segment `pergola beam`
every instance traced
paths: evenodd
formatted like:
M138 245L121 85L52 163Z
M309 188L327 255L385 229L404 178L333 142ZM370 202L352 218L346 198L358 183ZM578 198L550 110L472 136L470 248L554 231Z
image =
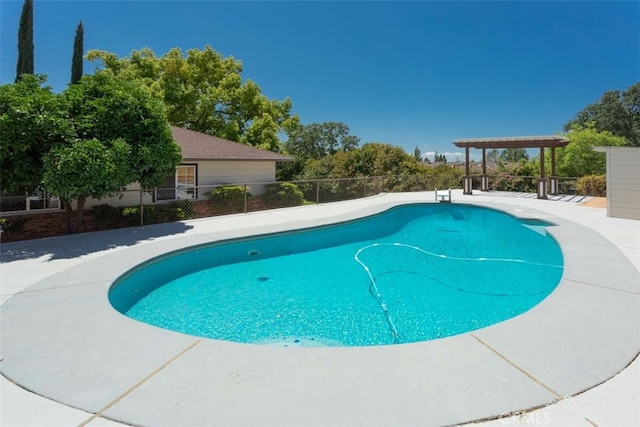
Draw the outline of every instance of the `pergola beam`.
M496 138L462 139L455 140L453 144L460 148L467 147L481 149L494 149L517 148L536 148L559 147L566 146L569 141L562 137L554 136L535 136L533 137L518 137Z

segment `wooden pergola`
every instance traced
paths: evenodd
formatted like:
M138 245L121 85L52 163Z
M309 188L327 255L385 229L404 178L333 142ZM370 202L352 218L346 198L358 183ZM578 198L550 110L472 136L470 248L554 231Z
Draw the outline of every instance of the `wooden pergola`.
M482 149L482 162L481 191L489 191L488 178L486 171L486 149L496 149L517 148L521 149L536 148L540 148L540 176L537 183L537 194L539 199L547 199L547 187L549 187L549 194L554 195L558 193L558 178L556 174L555 147L565 147L569 142L567 139L557 136L530 136L528 137L512 137L490 138L468 139L461 139L454 141L454 145L460 148L465 148L465 175L463 179L464 194L472 194L472 178L470 172L470 159L469 152L470 148ZM545 175L544 148L551 148L551 176L547 179Z

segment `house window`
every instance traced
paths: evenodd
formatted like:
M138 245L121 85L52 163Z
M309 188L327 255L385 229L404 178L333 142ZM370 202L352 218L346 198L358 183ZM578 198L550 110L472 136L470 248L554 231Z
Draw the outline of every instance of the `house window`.
M196 165L181 165L178 166L175 174L168 176L163 184L156 191L156 200L193 199L197 197L196 185L197 167Z
M181 165L177 167L176 178L176 199L191 199L196 198L196 165Z

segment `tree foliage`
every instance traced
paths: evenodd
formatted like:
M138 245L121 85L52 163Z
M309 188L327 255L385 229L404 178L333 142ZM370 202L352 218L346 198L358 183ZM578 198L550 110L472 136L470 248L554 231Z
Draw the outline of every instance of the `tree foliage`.
M130 146L128 169L130 175L129 182L138 182L145 188L151 188L160 185L166 176L172 174L181 160L180 148L173 140L162 103L156 99L143 87L135 82L115 77L109 72L103 71L89 76L84 76L77 84L71 85L64 91L64 96L69 104L70 115L74 125L77 138L84 140L95 139L104 143L120 138Z
M607 131L614 135L622 137L626 140L626 145L636 146L640 146L640 81L623 91L616 90L605 92L599 101L593 104L588 105L585 109L581 111L570 121L566 123L564 127L565 131L570 131L575 124L585 127L590 123L593 123L595 130L600 132Z
M72 61L71 70L71 83L77 83L83 75L83 64L84 42L84 30L83 25L81 20L77 26L74 40Z
M508 148L501 151L499 156L499 160L503 162L510 163L515 163L520 162L523 158L525 161L529 159L529 156L525 149L521 148Z
M70 144L54 146L44 157L44 163L42 183L44 188L51 194L55 194L63 200L67 215L67 227L69 232L76 232L81 223L85 203L88 197L99 199L114 194L130 182L129 159L131 151L130 146L122 139L105 142L94 139L89 140L77 140ZM76 200L76 209L74 213L72 206L72 200Z
M42 188L52 195L61 197L68 214L69 232L77 231L86 197L98 198L117 192L128 183L139 182L145 189L159 185L167 175L174 173L181 160L180 148L173 140L162 103L136 83L117 78L108 72L100 72L92 76L84 76L78 83L71 85L60 95L53 93L50 88L44 86L45 77L25 75L19 83L0 86L0 124L2 128L1 161L2 190L6 192L31 191ZM76 201L75 221L71 221L72 201Z
M606 173L606 157L604 153L594 151L593 146L620 146L625 145L626 141L623 137L617 136L608 131L597 132L594 124L588 124L586 127L576 124L571 127L566 136L570 141L567 146L556 149L556 162L557 172L559 176L580 177L587 175L601 175ZM546 166L550 165L550 158L546 158ZM549 157L548 149L544 156Z
M0 85L0 127L1 131L0 146L0 186L3 192L16 193L31 193L39 188L42 180L43 158L52 147L70 142L74 137L72 122L68 118L68 106L64 98L54 93L46 84L46 77L37 75L24 75L19 83Z
M509 163L505 163L501 161L497 161L497 175L492 182L494 189L501 191L530 192L536 191L536 185L539 174L539 160L537 156L529 160L522 158L517 162Z
M400 175L411 175L425 172L423 168L414 156L407 154L401 147L380 143L367 143L360 148L348 151L342 151L317 159L311 159L307 161L302 175L302 179L345 178Z
M286 153L295 157L296 161L282 166L278 169L278 179L283 180L289 180L297 178L302 172L306 161L310 159L318 159L341 152L350 151L356 149L360 141L358 137L350 134L349 128L346 124L339 122L325 122L321 123L314 123L307 125L297 125L289 129L288 134L288 138L283 147Z
M251 80L242 81L242 63L231 56L226 58L207 45L204 49L190 49L185 56L180 48L174 48L159 58L148 48L132 52L130 57L120 58L112 53L94 50L88 52L87 58L92 61L100 60L105 68L120 77L138 82L149 88L166 105L169 122L174 125L198 131L265 149L278 151L280 147L279 132L285 132L296 124L299 118L291 115L292 102L286 97L283 101L271 100L262 94L259 86Z
M496 148L492 149L487 153L486 154L486 158L487 162L496 163L498 160L499 156L499 152Z
M447 163L447 159L445 154L441 154L436 151L434 155L434 163L442 163L446 164Z
M78 140L73 143L54 147L45 155L44 162L43 184L50 192L68 200L72 200L81 197L90 197L98 199L113 194L129 183L128 158L131 151L130 147L122 138L106 142L102 142L96 139L89 140Z
M413 154L415 159L419 161L422 161L422 155L421 151L417 145L414 149L414 153Z
M33 30L33 0L25 0L22 8L18 32L18 52L15 83L19 82L23 74L34 74L34 53Z
M319 159L326 156L335 154L339 151L350 151L357 148L360 140L357 136L351 135L349 128L346 124L338 122L326 122L322 123L314 123L307 125L300 125L290 129L287 141L284 144L284 149L286 153L291 155L302 161L310 159Z

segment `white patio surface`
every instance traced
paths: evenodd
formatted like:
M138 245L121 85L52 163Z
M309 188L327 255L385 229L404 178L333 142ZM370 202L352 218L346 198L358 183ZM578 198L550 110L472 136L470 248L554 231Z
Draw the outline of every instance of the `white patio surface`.
M112 419L135 425L452 425L484 417L495 418L476 425L640 426L640 257L640 222L606 217L606 209L581 206L577 203L482 195L466 196L454 189L452 201L499 208L517 216L542 218L561 223L552 234L560 241L567 262L562 285L535 309L506 322L456 337L410 345L349 349L286 349L249 346L190 337L135 322L110 311L104 290L120 274L144 259L178 248L231 237L337 222L383 210L397 203L434 202L434 192L387 194L358 200L238 215L5 244L1 245L0 340L0 426L122 425ZM99 320L103 315L117 320L106 331ZM214 379L223 385L214 391L199 378ZM109 354L109 340L120 343L120 353ZM436 372L427 367L416 372L415 366L440 365ZM546 405L518 416L511 412ZM360 363L373 363L364 371L353 368ZM75 330L95 328L80 338ZM133 348L122 349L122 342L136 342ZM554 304L565 307L562 312L552 308ZM130 358L114 359L125 352Z

